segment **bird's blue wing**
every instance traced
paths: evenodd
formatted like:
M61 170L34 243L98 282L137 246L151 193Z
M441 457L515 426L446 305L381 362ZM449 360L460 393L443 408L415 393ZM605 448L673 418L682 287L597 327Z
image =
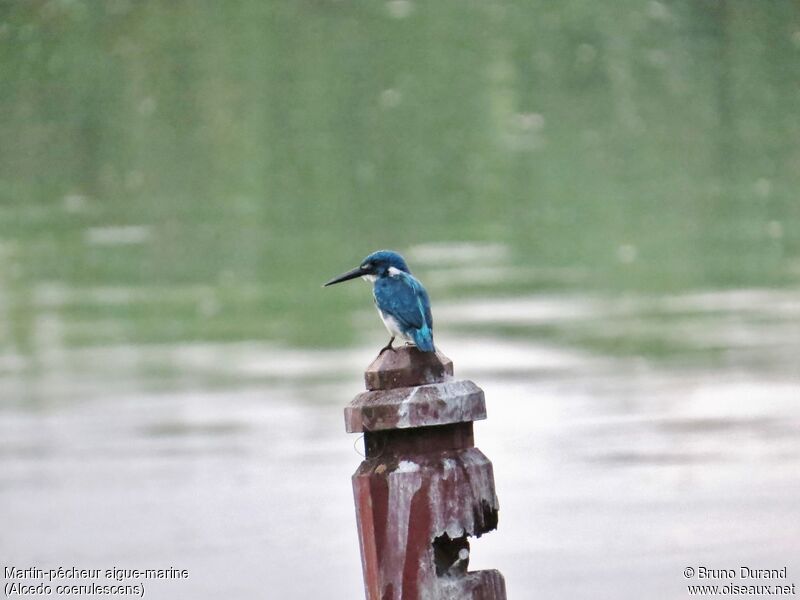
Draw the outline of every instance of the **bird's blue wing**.
M415 279L413 280L416 284L420 303L424 313L425 321L429 329L433 328L433 322L430 305L430 301L426 289Z
M401 273L399 275L381 278L376 281L374 289L375 301L379 309L395 318L401 326L408 330L415 329L432 328L432 317L428 295L422 284L409 274Z

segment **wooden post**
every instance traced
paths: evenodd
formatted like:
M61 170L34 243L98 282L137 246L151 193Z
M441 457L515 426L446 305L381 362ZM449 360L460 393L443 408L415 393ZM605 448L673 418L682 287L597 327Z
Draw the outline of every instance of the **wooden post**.
M440 353L423 353L412 346L382 353L365 372L367 391L358 395L345 410L346 431L364 433L366 456L352 478L367 600L506 600L505 582L497 570L468 572L469 537L477 537L498 527L498 506L491 463L473 444L473 421L486 418L484 392L471 381L453 379L453 363Z

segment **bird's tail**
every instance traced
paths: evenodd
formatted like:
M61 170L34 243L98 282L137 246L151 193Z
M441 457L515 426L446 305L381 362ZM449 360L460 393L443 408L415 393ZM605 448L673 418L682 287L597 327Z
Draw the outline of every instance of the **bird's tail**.
M413 333L414 342L419 350L425 352L434 352L435 350L432 331L426 324L422 328L414 330Z

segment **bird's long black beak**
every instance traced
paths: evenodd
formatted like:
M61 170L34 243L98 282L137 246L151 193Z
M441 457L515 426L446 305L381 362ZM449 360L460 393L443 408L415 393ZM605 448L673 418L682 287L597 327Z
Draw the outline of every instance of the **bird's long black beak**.
M332 279L324 284L323 287L326 287L331 285L349 280L365 275L366 271L360 267L358 267L338 276Z

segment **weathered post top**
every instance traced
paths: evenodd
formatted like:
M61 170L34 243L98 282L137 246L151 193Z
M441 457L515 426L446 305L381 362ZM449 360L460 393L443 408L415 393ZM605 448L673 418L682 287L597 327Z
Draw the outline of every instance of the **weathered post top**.
M375 359L365 371L365 382L367 390L382 390L441 382L453 376L453 364L451 360L439 352L420 352L416 347L406 346L394 350L384 352Z
M388 351L377 357L365 372L366 392L358 395L345 410L346 430L350 433L431 426L475 421L487 418L483 391L471 381L453 381L453 362L441 353L423 353L411 345L393 351Z
M471 381L453 379L453 363L441 353L425 353L410 345L380 354L364 373L367 391L360 394L344 409L347 432L364 432L366 458L352 477L367 600L506 600L503 575L494 570L468 572L469 537L477 537L497 527L498 505L491 462L474 446L473 421L487 418L483 391Z

